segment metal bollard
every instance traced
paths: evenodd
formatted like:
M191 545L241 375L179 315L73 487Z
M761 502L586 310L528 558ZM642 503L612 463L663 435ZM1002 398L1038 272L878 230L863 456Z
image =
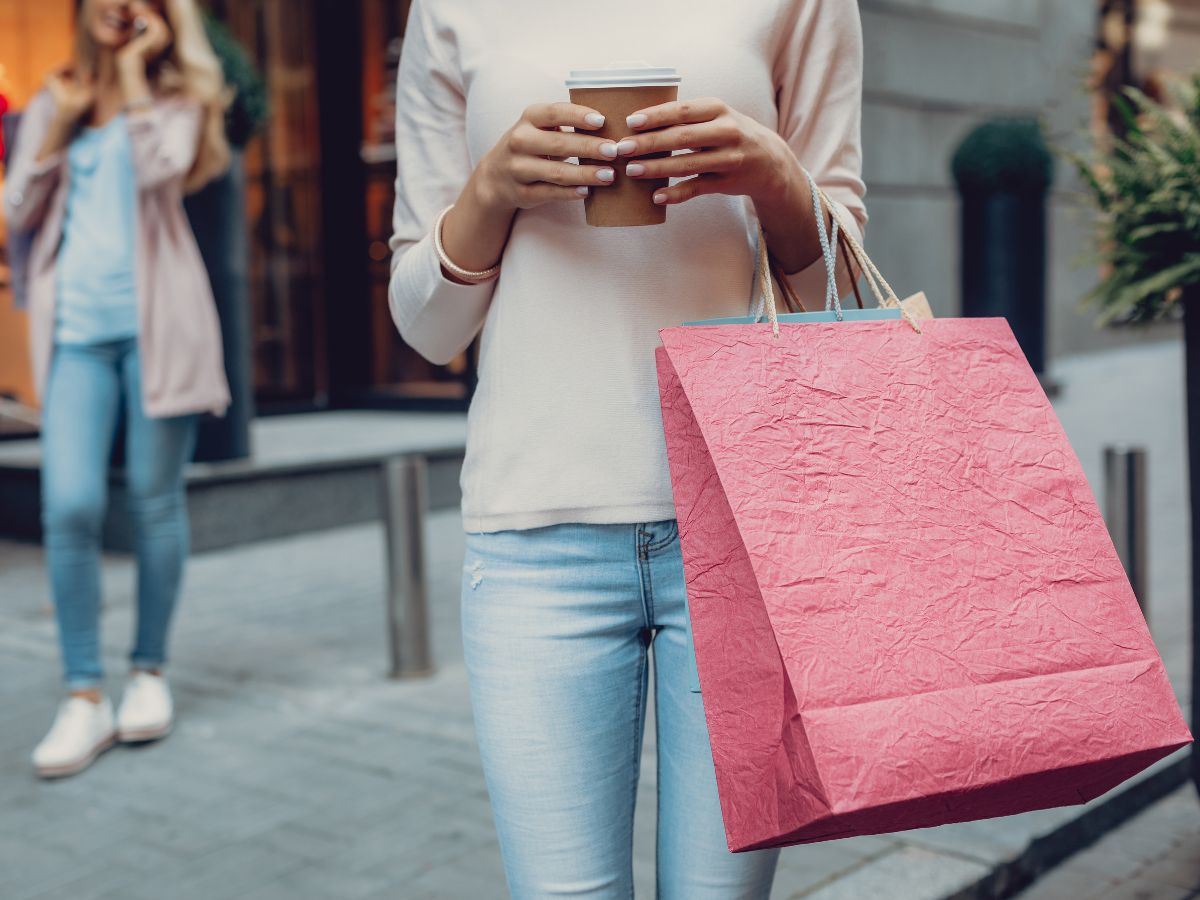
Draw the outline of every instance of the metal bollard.
M383 461L382 466L383 505L388 576L387 614L392 678L420 677L432 673L433 667L430 645L424 550L424 513L427 502L427 476L425 459L420 456L403 456Z
M1104 451L1105 487L1105 517L1110 534L1144 615L1146 614L1148 569L1147 565L1146 508L1146 452L1144 448L1105 446Z

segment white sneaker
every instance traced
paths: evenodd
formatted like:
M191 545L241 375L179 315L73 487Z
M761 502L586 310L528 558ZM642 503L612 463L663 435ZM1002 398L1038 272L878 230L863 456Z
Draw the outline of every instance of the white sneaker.
M106 696L98 704L82 697L69 697L60 706L54 722L49 732L33 751L32 760L36 773L43 778L63 777L75 774L86 768L102 753L113 745L116 739L112 706Z
M173 702L167 682L163 676L140 671L134 674L127 685L117 713L117 736L121 742L143 742L156 740L166 736L171 730L173 723Z

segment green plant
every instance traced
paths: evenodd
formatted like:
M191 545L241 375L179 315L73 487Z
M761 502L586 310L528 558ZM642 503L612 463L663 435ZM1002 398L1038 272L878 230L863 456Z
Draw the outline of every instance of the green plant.
M1053 180L1053 157L1046 144L1040 124L1036 119L1025 117L1002 117L983 122L966 135L953 155L951 169L955 180L961 192L1002 193L1045 193Z
M228 140L234 147L243 148L265 124L269 114L266 87L256 67L242 46L223 24L208 12L204 14L204 23L207 36L222 66L226 83L232 90L232 100L226 112L226 132Z
M1086 299L1100 308L1099 324L1145 322L1174 315L1185 289L1200 283L1200 74L1173 91L1178 110L1172 111L1131 87L1113 99L1128 126L1127 135L1093 160L1068 152L1088 189L1090 198L1098 212L1096 242L1099 259L1106 267L1106 275Z

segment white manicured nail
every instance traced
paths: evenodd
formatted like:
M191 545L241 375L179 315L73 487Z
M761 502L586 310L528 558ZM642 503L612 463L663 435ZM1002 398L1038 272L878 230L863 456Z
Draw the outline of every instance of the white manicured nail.
M613 181L615 177L615 171L611 168L602 168L597 171L597 176L598 180L608 183Z
M667 199L667 194L660 192L653 195L653 202L660 205L665 203Z
M637 177L643 175L645 172L645 166L639 163L628 163L625 169L626 174L632 177Z
M628 116L626 121L628 126L632 128L642 127L647 121L647 116L641 113L637 113Z
M586 197L589 192L589 188L586 186L577 186L575 190L578 195Z
M605 117L598 113L590 113L585 116L585 122L590 126L598 128L604 125Z
M618 155L632 153L636 148L636 142L630 139L625 139L616 144L616 150Z
M600 144L600 151L601 155L607 158L615 158L618 154L618 144L611 142Z

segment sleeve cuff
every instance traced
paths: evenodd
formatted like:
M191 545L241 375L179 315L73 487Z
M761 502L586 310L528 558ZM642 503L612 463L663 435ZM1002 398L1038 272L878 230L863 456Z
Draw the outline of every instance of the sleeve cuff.
M5 185L3 198L6 211L12 220L22 222L27 217L22 213L29 209L36 209L51 189L50 179L57 175L65 159L65 151L57 151L41 161L31 163L20 181L10 181ZM9 222L14 231L22 230L11 221Z
M39 179L47 176L57 171L61 166L65 158L65 151L59 150L39 162L34 162L30 169L30 179Z
M446 278L434 247L432 234L426 234L401 256L392 275L389 296L393 319L404 340L436 364L447 362L468 345L478 329L495 289L495 279L477 284L460 284Z

